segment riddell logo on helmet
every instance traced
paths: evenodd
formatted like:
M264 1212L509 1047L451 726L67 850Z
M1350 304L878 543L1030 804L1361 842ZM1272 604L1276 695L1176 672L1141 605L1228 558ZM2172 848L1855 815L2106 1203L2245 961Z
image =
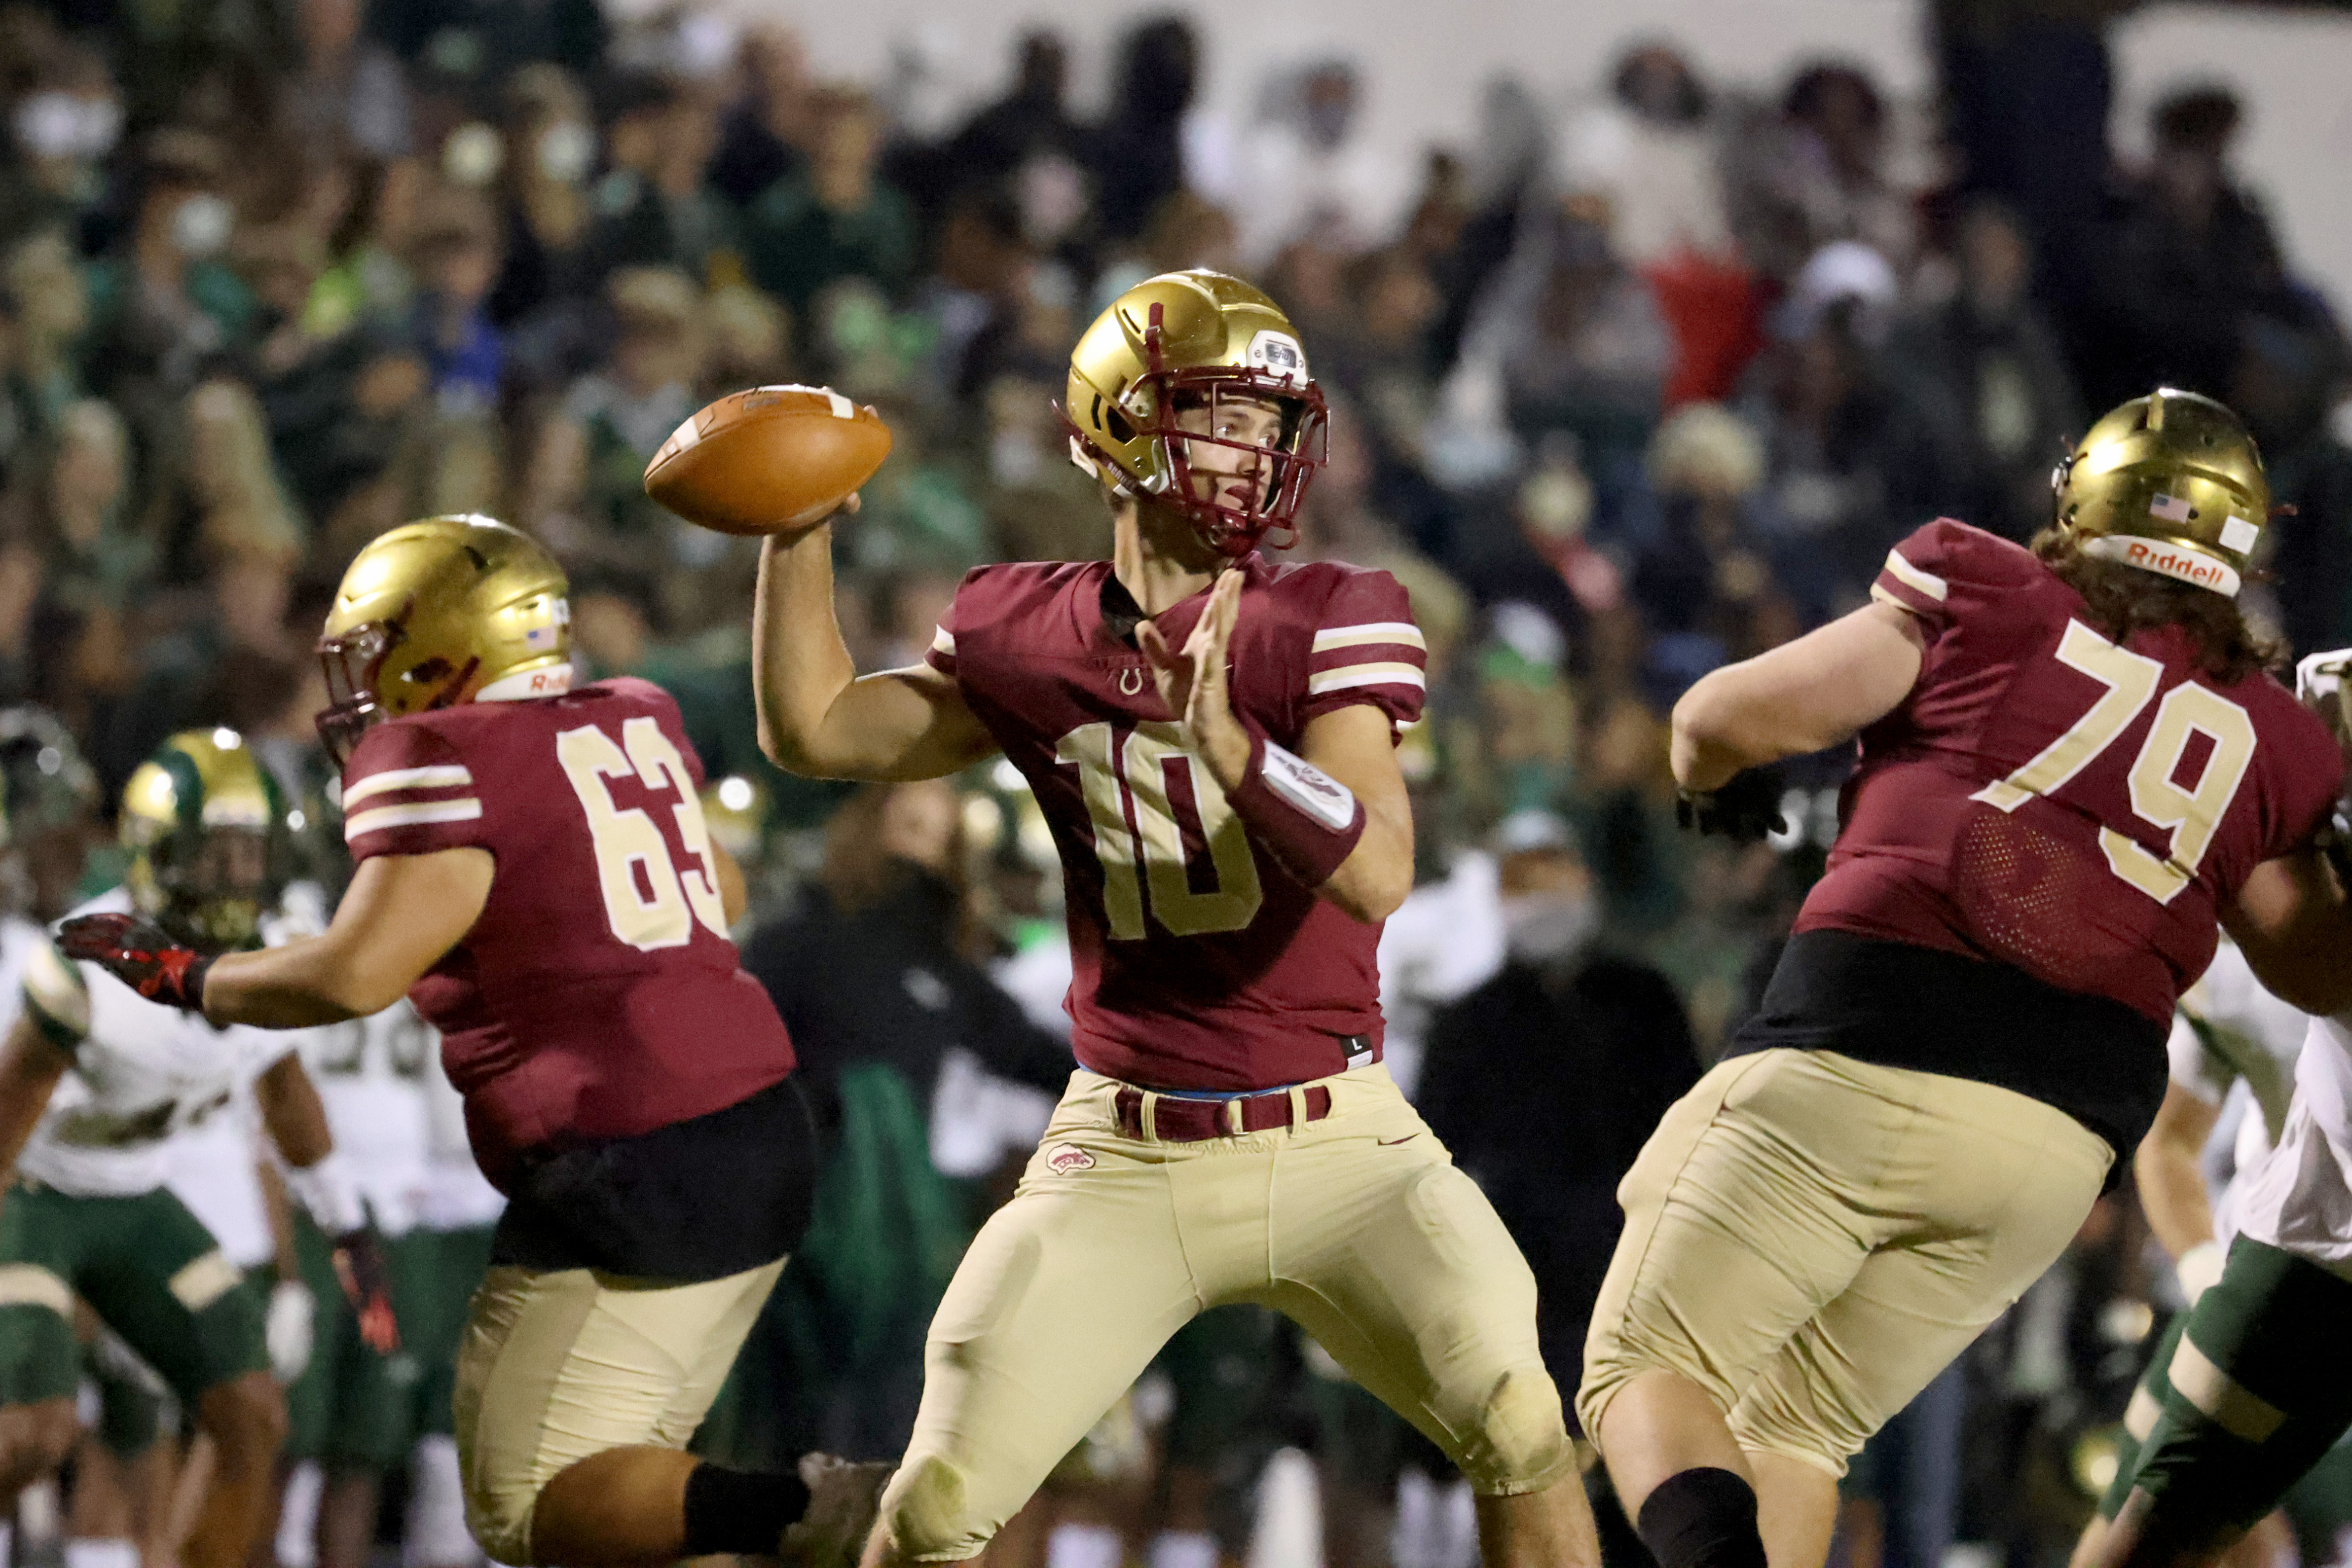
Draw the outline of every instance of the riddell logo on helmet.
M2135 539L2128 544L2125 559L2130 564L2205 587L2221 589L2231 574L2220 565L2170 548Z
M1049 1153L1046 1162L1050 1170L1059 1175L1092 1168L1097 1162L1089 1153L1074 1145L1065 1144L1056 1146Z

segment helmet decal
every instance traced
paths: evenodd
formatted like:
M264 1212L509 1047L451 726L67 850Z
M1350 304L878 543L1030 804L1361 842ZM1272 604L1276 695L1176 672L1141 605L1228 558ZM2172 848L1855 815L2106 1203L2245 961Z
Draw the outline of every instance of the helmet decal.
M1292 375L1305 381L1307 375L1306 357L1297 339L1290 334L1272 329L1264 329L1253 336L1243 361L1253 368L1281 375Z

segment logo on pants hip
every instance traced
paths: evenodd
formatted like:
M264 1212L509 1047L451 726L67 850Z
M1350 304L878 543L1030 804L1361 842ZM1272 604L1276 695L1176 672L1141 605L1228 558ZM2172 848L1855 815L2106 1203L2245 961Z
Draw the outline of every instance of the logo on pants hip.
M1049 1154L1046 1162L1050 1170L1056 1174L1066 1174L1093 1167L1097 1162L1089 1153L1074 1145L1066 1144L1055 1146Z

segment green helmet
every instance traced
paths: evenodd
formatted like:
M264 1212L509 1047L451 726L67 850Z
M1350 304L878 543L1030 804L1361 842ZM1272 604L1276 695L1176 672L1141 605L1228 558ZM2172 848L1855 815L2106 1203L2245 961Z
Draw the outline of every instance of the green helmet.
M2053 475L2058 528L2074 537L2084 553L2131 565L2235 598L2271 512L2270 492L2258 447L2234 412L2210 397L2161 386L2147 396L2129 401L2101 417Z
M121 814L121 839L132 858L125 879L138 910L192 945L214 952L248 945L257 939L260 916L276 903L284 885L289 857L287 808L276 781L236 731L223 727L173 735L125 785Z

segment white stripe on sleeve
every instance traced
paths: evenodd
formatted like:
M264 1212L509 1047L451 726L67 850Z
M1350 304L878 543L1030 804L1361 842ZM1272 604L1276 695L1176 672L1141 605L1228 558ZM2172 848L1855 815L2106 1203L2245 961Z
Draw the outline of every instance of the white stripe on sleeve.
M1333 691L1379 685L1404 685L1425 689L1426 683L1423 672L1415 666L1400 663L1369 663L1344 666L1310 675L1307 687L1310 695L1319 695Z
M389 770L372 775L351 787L341 798L344 809L375 795L392 791L416 790L470 785L473 781L469 771L465 766L450 764Z
M1424 637L1412 622L1378 622L1328 628L1318 632L1313 638L1310 652L1316 653L1353 646L1374 644L1399 644L1426 650Z
M379 807L346 819L344 836L348 844L366 833L397 827L479 820L484 811L478 797L457 800Z
M1898 549L1889 549L1885 569L1898 580L1915 591L1938 601L1947 601L1949 586L1944 579L1917 568L1902 556Z

